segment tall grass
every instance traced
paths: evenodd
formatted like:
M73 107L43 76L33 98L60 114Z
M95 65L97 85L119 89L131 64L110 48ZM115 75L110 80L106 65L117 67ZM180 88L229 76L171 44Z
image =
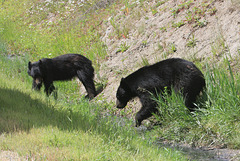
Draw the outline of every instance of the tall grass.
M204 73L206 81L206 90L204 91L197 104L198 107L195 112L190 113L184 104L184 101L180 94L172 93L171 95L163 93L158 100L160 116L156 116L161 123L160 127L156 128L157 137L163 138L172 142L176 142L192 144L194 146L217 146L233 148L240 148L239 129L240 121L239 117L240 113L239 108L240 104L239 97L239 89L240 77L236 72L234 75L228 59L225 59L224 63L219 66L211 66L206 63Z

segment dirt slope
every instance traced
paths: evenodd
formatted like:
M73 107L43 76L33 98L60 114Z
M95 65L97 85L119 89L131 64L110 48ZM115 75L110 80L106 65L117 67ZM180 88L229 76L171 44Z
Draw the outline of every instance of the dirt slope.
M115 99L116 91L119 85L120 80L139 68L147 64L152 64L161 60L172 57L178 57L187 59L193 61L198 61L203 62L206 60L211 61L214 63L221 61L224 57L230 57L239 62L240 46L240 0L213 0L211 3L205 0L193 1L188 5L186 1L169 0L162 4L159 4L159 1L145 2L143 4L131 2L128 6L124 6L118 10L116 16L111 16L103 25L106 30L102 34L102 39L108 47L108 59L101 64L100 75L103 78L107 78L107 84L102 93L97 98L104 98L108 103L111 102L115 105ZM236 157L240 152L226 149L222 149L221 156L218 149L215 149L212 160L239 160ZM124 110L133 118L141 106L139 100L133 99ZM120 115L120 110L116 110L116 115ZM205 154L206 151L197 149L200 151ZM209 157L207 155L205 159ZM128 7L132 5L133 7Z
M116 16L111 16L103 25L106 30L102 35L102 39L108 47L108 59L101 65L100 76L108 79L106 87L100 96L105 98L109 102L115 102L115 94L121 78L126 76L147 63L151 64L166 58L175 57L183 58L194 61L197 60L203 60L209 58L214 58L218 61L227 56L237 57L240 53L240 1L220 0L209 2L205 0L193 1L186 1L181 2L173 0L169 0L162 3L158 1L146 2L142 4L133 2L116 11Z

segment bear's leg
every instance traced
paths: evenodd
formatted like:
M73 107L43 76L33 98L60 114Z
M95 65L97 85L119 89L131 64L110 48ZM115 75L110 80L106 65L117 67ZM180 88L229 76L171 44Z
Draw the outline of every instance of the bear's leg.
M39 91L41 89L42 85L42 83L36 83L36 80L34 79L33 78L32 89Z
M185 98L185 105L192 113L196 107L197 106L193 103L196 103L197 97L203 89L205 86L205 81L203 77L201 76L196 76L198 77L194 77L194 79L185 87L184 88L183 94Z
M152 113L157 113L158 111L156 107L157 107L157 103L150 98L152 97L147 94L147 96L143 96L140 98L141 104L142 102L142 107L139 112L137 112L135 119L136 123L136 127L140 126L142 121L152 116L154 114Z
M155 114L157 111L156 107L150 107L142 106L141 110L137 113L135 119L136 123L136 127L140 126L142 121L152 116L154 112Z
M195 104L197 100L197 96L198 96L200 92L198 93L194 92L196 93L188 93L187 97L186 95L185 98L185 105L189 110L191 112L195 111L195 110L197 107Z
M189 87L189 88L185 88L183 95L184 94L185 101L185 105L190 111L190 112L194 111L194 110L196 107L197 106L193 104L196 103L197 97L202 89L202 87L199 87L191 88L192 86Z
M53 84L53 82L44 82L45 90L44 90L48 97L52 92L54 89L55 91L55 88Z
M78 70L77 73L79 79L83 84L88 94L89 95L85 96L91 99L95 97L96 96L96 92L93 80L93 75L88 75L90 74L86 73L82 70Z

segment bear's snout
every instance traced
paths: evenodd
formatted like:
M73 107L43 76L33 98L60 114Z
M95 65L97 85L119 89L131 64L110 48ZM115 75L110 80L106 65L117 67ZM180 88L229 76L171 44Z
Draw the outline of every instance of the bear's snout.
M39 77L35 79L35 83L38 85L42 83L42 78L39 78Z
M120 102L117 98L116 104L117 108L121 109L125 107L126 105L126 103L124 103Z

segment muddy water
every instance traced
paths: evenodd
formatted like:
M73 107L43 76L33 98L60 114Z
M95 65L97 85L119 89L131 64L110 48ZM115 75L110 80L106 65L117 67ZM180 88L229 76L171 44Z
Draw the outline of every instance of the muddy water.
M180 151L185 155L188 157L189 161L240 161L240 150L226 149L221 149L204 147L202 148L193 148L187 145L173 145L162 143L164 142L158 141L160 142L155 142L156 145L164 148L171 148L171 149ZM115 122L118 122L118 125L121 126L125 126L126 122L127 121L123 118L119 117L115 117ZM141 126L136 128L136 130L140 133L144 133L149 130L146 126L142 125ZM133 121L132 123L134 126L134 121L132 120Z
M184 154L190 159L188 160L205 161L240 161L240 150L223 149L219 149L197 148L192 148L185 146L180 145L176 146L169 145L165 144L159 143L161 147L162 146L168 148L169 148L180 151Z
M240 161L240 150L226 149L209 148L205 147L201 148L193 148L187 145L172 145L164 143L160 141L158 142L154 142L161 147L169 148L180 151L185 155L187 156L190 161ZM139 132L144 132L147 130L148 130L145 126L141 126L137 128L138 133Z

